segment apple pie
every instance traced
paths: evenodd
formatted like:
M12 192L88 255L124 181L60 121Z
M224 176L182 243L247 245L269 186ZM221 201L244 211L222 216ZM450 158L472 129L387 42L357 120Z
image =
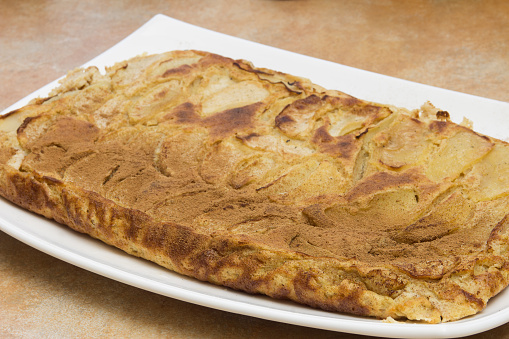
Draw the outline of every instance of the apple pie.
M248 62L199 51L173 51L168 53L139 56L113 65L101 73L95 66L70 72L52 92L0 118L0 195L16 204L137 256L154 262L180 274L238 290L296 302L329 311L374 317L436 323L456 320L480 312L490 299L509 284L509 144L475 132L466 124L454 124L447 113L427 103L415 111L366 101L335 90L328 90L299 77L253 66Z

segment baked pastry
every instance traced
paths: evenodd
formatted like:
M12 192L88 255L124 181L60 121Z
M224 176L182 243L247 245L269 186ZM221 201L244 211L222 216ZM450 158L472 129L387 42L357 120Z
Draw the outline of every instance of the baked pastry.
M483 310L488 300L508 285L509 145L451 122L447 113L428 104L414 111L364 101L337 91L326 90L302 78L255 67L249 63L199 51L175 51L157 55L135 57L106 69L105 75L93 67L72 71L51 94L0 118L0 194L8 200L135 255L157 263L179 273L235 289L291 300L326 310L380 318L406 319L434 323L456 320Z

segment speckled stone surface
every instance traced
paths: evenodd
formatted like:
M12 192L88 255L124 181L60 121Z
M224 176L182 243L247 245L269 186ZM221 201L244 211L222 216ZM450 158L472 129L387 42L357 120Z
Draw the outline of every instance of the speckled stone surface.
M188 0L46 1L26 0L0 0L0 111L28 94L85 62L112 46L159 12L180 20L216 31L292 51L387 75L498 100L509 101L509 1L441 0L420 0L398 1L381 0L347 1L322 0L308 1L230 0L206 1ZM361 336L319 330L272 322L210 309L161 296L122 284L78 268L42 253L0 232L0 338L127 337L220 338L365 338ZM509 324L471 337L474 338L509 338Z

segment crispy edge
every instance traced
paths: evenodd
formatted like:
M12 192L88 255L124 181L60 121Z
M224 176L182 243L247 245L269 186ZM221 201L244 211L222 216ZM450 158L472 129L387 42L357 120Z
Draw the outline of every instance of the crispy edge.
M154 220L143 212L123 207L95 193L83 190L50 177L39 177L35 174L20 172L8 166L2 166L0 173L0 194L20 206L64 224L77 231L91 236L133 255L152 261L173 271L205 281L254 294L265 294L276 299L287 299L325 310L381 318L408 319L434 323L453 320L476 313L485 307L485 302L449 282L445 292L435 293L422 282L414 281L403 274L395 274L393 270L381 267L368 267L355 261L342 262L336 259L311 257L297 252L275 250L252 243L241 237L213 236L198 233L186 226ZM503 264L491 289L494 295L507 285L509 270L508 264ZM450 315L444 318L444 311Z

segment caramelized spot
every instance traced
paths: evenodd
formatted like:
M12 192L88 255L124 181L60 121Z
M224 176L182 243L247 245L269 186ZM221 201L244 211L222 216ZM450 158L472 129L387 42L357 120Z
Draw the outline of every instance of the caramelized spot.
M249 142L251 140L255 138L260 137L260 134L256 133L251 133L245 136L241 136L237 135L236 138L245 142Z
M317 129L314 134L312 140L314 144L318 145L320 152L343 158L349 158L353 156L358 147L359 142L354 134L349 134L343 135L336 137L331 136L328 131L328 127L325 125Z
M193 68L189 65L185 64L178 67L166 70L163 74L162 77L165 78L174 75L184 75L190 73L190 72L192 69Z
M358 105L362 103L362 101L352 96L341 93L343 95L339 96L334 96L326 95L321 99L333 106L343 105L344 106L352 107Z
M314 124L314 118L317 111L321 108L323 104L321 100L318 96L313 94L313 95L295 101L284 108L275 119L275 126L286 135L292 137L296 137L300 139L305 138Z
M382 109L382 107L369 104L365 105L360 105L353 107L352 111L351 112L358 115L363 116L376 116Z
M209 116L202 120L202 125L210 129L213 136L218 137L224 137L254 126L253 121L257 111L264 105L260 102L249 105L231 109Z
M24 133L23 132L30 123L38 118L39 118L39 116L36 116L32 117L28 117L23 120L22 124L18 127L17 131L17 135L18 134Z
M448 122L444 121L432 121L429 126L429 129L433 132L439 134L444 133L448 128Z
M253 120L256 112L264 105L260 102L253 104L241 107L230 109L220 112L214 114L204 118L199 115L196 111L196 106L190 103L185 103L178 106L170 113L164 116L163 120L179 124L196 124L208 128L212 137L225 137L253 126Z
M174 108L172 112L163 117L164 120L169 120L174 119L174 122L178 124L191 124L196 123L200 121L200 116L196 111L196 107L192 103L186 102Z
M288 123L292 123L296 121L290 116L286 115L281 115L280 113L275 119L275 123L276 127L280 128L281 130L281 126Z
M322 144L326 143L330 143L334 141L334 137L331 136L328 131L328 127L325 125L323 126L322 126L316 130L312 140L313 142L314 143L319 145Z

